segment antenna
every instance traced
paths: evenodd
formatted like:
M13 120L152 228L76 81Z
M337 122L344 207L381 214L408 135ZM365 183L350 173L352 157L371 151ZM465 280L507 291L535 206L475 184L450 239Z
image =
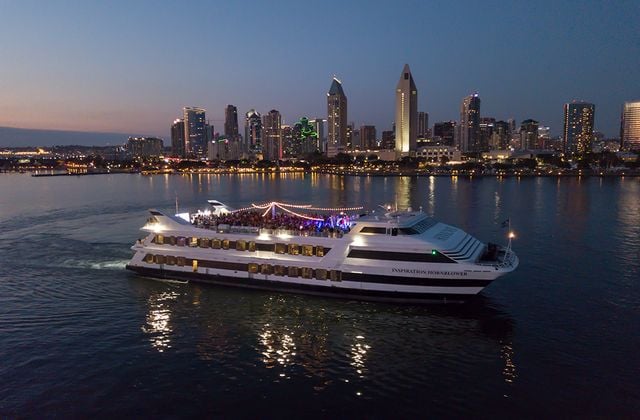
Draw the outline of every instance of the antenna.
M175 196L175 213L176 215L179 214L178 200L178 196L177 191L174 190Z

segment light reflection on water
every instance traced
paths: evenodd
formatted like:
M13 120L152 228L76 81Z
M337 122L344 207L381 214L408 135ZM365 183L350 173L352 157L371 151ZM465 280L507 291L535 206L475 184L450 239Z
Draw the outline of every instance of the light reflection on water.
M171 347L171 335L173 328L171 323L172 309L172 303L175 302L179 295L177 292L171 291L152 294L148 300L148 313L146 317L146 324L142 326L142 331L149 335L149 341L152 347L159 352L163 352Z

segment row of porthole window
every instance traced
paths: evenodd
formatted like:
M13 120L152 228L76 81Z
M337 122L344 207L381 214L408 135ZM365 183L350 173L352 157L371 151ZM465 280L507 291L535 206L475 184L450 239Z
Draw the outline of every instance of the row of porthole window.
M252 274L262 274L269 275L271 274L280 276L308 278L309 279L315 278L321 280L342 281L342 272L338 270L316 269L308 267L302 267L278 265L251 263L247 265L247 271ZM155 254L146 254L143 260L147 263L151 264L174 265L179 266L192 265L194 271L198 271L198 261L190 258L188 262L185 257L168 256Z
M160 234L154 236L153 242L160 245L165 245L184 246L205 248L222 249L226 250L233 249L240 251L245 251L254 252L257 250L274 252L277 254L285 254L322 257L326 254L324 246L303 245L279 243L271 244L264 244L253 241L238 240L234 241L227 239L209 238L164 236Z

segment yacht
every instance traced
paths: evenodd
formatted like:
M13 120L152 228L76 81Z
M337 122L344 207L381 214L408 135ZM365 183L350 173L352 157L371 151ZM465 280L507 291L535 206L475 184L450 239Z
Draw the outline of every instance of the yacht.
M142 230L148 234L133 245L134 255L126 268L143 276L155 278L213 283L220 285L388 302L459 302L477 294L498 278L515 270L520 262L511 248L511 232L508 245L484 243L460 229L438 221L421 211L385 209L381 212L360 213L361 208L332 209L272 202L235 210L216 200L209 200L210 207L205 211L169 215L154 209Z

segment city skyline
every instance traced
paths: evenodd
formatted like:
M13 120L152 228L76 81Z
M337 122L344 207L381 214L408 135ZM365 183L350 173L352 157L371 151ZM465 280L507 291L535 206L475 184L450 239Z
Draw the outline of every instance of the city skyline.
M17 40L2 47L6 65L0 69L3 91L0 101L0 126L40 129L92 131L152 135L169 138L169 126L176 116L174 110L193 105L206 109L212 125L223 127L225 104L234 104L242 115L251 108L264 112L278 108L287 124L302 116L325 117L326 80L334 74L342 81L349 97L349 124L377 126L379 132L390 130L394 119L394 88L400 66L409 62L419 90L428 101L418 103L418 110L429 113L431 123L458 119L460 99L477 90L483 99L483 116L520 121L532 118L551 128L553 136L563 131L563 105L577 99L597 105L595 128L609 137L618 136L622 103L639 100L640 37L634 29L640 13L634 2L620 2L615 7L585 2L579 7L548 2L531 5L463 3L436 7L415 3L364 8L361 3L332 5L308 15L309 8L297 3L283 4L276 12L257 2L249 15L244 6L215 6L193 1L192 7L215 16L216 31L207 31L182 23L185 11L165 1L150 9L144 2L125 8L124 3L102 4L21 2L0 4L1 15L11 17L0 28L0 35ZM281 41L275 49L246 56L241 46L274 37ZM339 30L322 33L307 30L308 23L332 20ZM471 36L477 46L472 64L458 53ZM197 55L196 65L184 66L184 61L197 47L206 54ZM265 14L272 18L269 25L263 25L254 17ZM409 16L403 25L394 25L393 15ZM196 37L201 40L192 47L184 41ZM243 21L242 28L233 23ZM301 13L310 18L299 19Z

